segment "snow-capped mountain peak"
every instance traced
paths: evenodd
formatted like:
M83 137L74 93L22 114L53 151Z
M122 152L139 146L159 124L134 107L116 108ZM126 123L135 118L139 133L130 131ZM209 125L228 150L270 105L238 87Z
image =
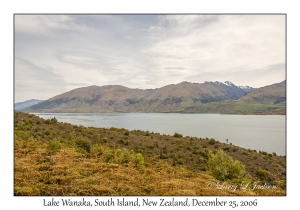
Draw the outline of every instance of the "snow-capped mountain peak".
M247 86L237 86L240 88L246 90L250 90L254 89L254 88Z
M236 86L234 84L228 81L225 81L224 84L228 86Z

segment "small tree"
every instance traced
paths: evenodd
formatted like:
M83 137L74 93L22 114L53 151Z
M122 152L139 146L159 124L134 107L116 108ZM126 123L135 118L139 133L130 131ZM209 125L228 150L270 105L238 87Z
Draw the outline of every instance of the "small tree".
M53 118L51 118L51 122L53 123L57 123L58 121L55 117Z
M77 139L76 140L76 144L79 148L83 149L87 152L89 153L91 149L91 141L87 139L83 138L79 138Z
M175 132L173 136L177 138L179 138L183 137L183 135L176 132Z
M141 153L137 153L135 156L135 163L137 168L140 168L144 166L144 158L142 154Z
M215 154L210 153L208 160L208 164L207 162L208 169L216 179L221 180L221 181L234 179L239 178L243 178L245 174L245 167L241 162L237 160L233 160L233 158L229 156L222 150L218 150Z

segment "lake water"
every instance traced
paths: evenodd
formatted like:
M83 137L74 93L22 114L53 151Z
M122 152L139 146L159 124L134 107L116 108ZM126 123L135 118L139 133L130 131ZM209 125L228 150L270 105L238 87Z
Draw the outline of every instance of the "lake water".
M270 153L275 152L279 155L286 155L286 117L274 115L230 115L208 114L187 114L165 113L32 113L45 119L56 117L58 121L65 122L78 125L110 128L110 127L125 128L131 130L140 130L158 132L161 134L167 134L172 135L176 132L188 136L213 138L222 142L226 142L226 139L233 144L241 147L265 151Z

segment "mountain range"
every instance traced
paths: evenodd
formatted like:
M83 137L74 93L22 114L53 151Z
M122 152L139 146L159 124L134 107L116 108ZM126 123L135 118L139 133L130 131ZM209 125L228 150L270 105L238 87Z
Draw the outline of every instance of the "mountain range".
M19 102L14 104L14 109L16 110L20 110L30 106L34 105L43 101L44 100L33 99L31 99L23 102Z
M227 81L223 83L219 82L191 83L186 81L178 84L173 84L154 89L131 89L120 85L92 86L78 88L56 96L21 110L28 112L160 112L164 113L168 112L189 113L210 113L255 114L285 114L286 88L286 81L256 89L248 86L243 87L234 85L233 83Z
M201 106L194 107L190 107L190 110L186 110L186 112L207 113L213 113L236 114L275 114L279 115L286 114L286 81L282 81L282 82L255 89L248 92L244 96L237 100L228 100L219 102L215 102L204 104Z

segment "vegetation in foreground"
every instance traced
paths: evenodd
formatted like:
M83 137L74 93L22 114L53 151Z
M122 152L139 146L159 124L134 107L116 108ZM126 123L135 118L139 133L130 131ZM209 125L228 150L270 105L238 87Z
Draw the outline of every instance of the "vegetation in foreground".
M230 144L220 143L214 139L189 137L184 137L180 134L176 133L172 136L135 130L129 131L125 129L84 127L59 122L54 118L46 120L30 114L15 112L14 124L15 128L14 137L14 195L49 195L56 196L79 195L121 195L145 195L149 196L158 195L286 195L286 158L275 154L241 148Z

